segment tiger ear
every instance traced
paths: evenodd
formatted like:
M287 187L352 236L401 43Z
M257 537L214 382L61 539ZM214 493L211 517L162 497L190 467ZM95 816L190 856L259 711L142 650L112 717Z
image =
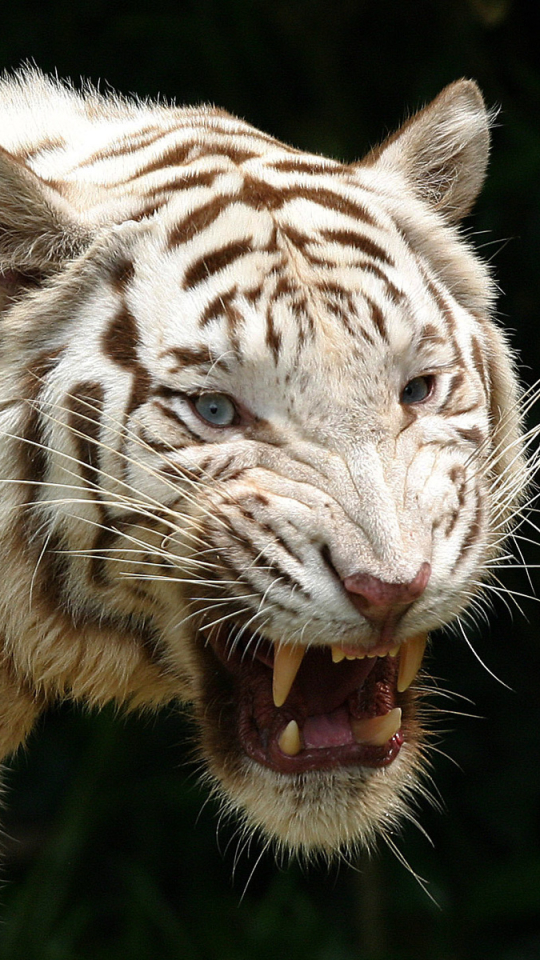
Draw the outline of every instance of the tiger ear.
M448 86L428 105L409 119L399 130L368 155L362 163L380 166L383 170L396 172L406 179L409 186L418 197L442 215L450 223L457 223L469 212L483 184L489 155L489 117L481 94L475 82L468 80L460 80Z
M50 186L10 153L0 147L0 274L7 276L12 273L50 274L60 267L62 263L76 255L87 246L90 239L88 233L78 221L76 213L66 201Z

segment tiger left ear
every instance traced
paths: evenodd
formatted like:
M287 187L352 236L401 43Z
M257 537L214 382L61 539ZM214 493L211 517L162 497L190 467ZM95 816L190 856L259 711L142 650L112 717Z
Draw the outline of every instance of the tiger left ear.
M71 206L50 186L10 153L0 147L0 275L32 273L42 275L51 274L67 260L78 254L88 245L90 238Z
M484 182L489 153L489 118L480 90L474 81L460 80L448 86L428 105L409 119L401 128L367 156L359 165L375 165L388 172L401 174L417 197L441 214L450 223L458 223L470 210Z

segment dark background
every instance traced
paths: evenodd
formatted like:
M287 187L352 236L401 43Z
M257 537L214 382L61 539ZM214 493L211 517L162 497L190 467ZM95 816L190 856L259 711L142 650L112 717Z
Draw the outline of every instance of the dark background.
M270 960L536 960L540 957L539 742L539 656L537 603L517 597L525 617L511 598L495 601L490 625L469 634L477 653L507 686L495 681L456 635L435 635L430 667L444 687L471 699L436 703L480 717L447 715L442 721L441 753L433 753L433 779L445 806L441 813L422 803L417 816L433 844L413 825L406 826L396 844L413 871L422 876L436 905L390 851L335 869L278 864L254 842L246 848L232 825L221 822L189 762L188 721L171 711L164 716L122 719L109 712L94 717L72 707L59 709L46 719L8 772L4 880L1 891L0 957L5 960ZM213 101L296 146L346 159L356 158L449 82L462 76L477 78L490 106L499 106L489 180L467 229L494 267L502 290L498 316L512 330L524 381L532 384L540 371L537 318L540 301L540 49L535 0L408 0L208 0L133 2L113 0L20 1L3 5L0 34L0 65L10 69L31 58L42 68L77 80L81 75L139 95L174 97L180 102ZM515 594L533 592L523 573L502 570L501 581ZM531 526L524 526L522 536L539 539Z

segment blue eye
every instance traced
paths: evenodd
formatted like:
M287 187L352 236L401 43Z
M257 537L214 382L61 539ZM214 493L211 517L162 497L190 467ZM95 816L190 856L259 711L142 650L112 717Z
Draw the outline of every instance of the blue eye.
M200 417L206 422L217 427L222 427L231 425L236 420L237 412L234 404L226 395L209 393L204 394L192 399L193 406Z
M415 378L408 382L403 390L400 398L400 402L405 405L409 405L421 403L429 397L432 391L434 378L431 376L423 376Z

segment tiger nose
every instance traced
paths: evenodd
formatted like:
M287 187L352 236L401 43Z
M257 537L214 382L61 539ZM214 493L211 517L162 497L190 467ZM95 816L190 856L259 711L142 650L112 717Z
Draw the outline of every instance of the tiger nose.
M399 615L422 595L428 583L431 573L431 565L425 561L412 581L403 583L389 583L367 573L360 572L344 578L343 585L348 594L351 601L355 606L368 620L377 621L385 620L389 615Z

